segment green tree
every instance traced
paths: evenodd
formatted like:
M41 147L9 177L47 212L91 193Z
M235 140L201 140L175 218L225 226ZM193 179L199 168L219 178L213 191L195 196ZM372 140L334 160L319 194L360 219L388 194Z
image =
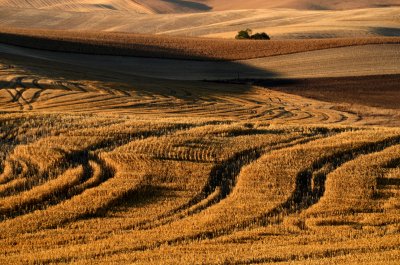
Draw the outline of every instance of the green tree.
M235 38L238 39L249 39L251 38L252 30L248 28L245 30L243 30L239 31Z
M256 33L252 35L252 30L248 28L245 30L243 30L239 31L235 38L238 39L247 39L264 40L270 40L270 37L265 32L257 33Z
M251 39L264 40L270 40L270 37L264 32L260 33L256 33L250 37Z

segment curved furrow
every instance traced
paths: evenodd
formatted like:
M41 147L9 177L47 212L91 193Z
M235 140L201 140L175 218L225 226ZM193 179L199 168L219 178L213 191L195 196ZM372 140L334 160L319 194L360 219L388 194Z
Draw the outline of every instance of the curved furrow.
M57 80L56 80L51 82L53 85L57 86L63 90L70 91L85 92L89 92L86 89L80 86L75 85L72 83L67 81Z
M268 212L257 217L241 223L226 227L220 230L215 230L197 233L196 235L183 237L154 244L151 247L145 246L138 247L133 250L139 251L151 249L158 247L164 244L173 245L178 244L187 243L193 240L198 240L211 239L232 233L239 230L246 229L250 227L280 223L285 216L307 209L312 205L318 202L325 192L325 185L326 175L347 162L352 160L361 155L373 153L381 151L391 146L400 144L400 137L398 136L378 142L369 143L347 151L335 153L334 155L321 158L313 163L311 167L299 172L296 177L296 182L295 189L291 196L283 203Z
M22 80L28 77L24 76L18 76L20 77L16 77L11 80L10 81L10 86L11 88L7 90L12 98L11 102L16 102L19 106L20 110L24 110L25 106L26 105L30 111L33 108L25 98L23 94L28 90L27 86L23 83ZM14 90L15 94L10 91L10 90Z
M140 145L142 147L140 150L136 148L130 148L127 150L119 150L118 156L113 159L115 161L126 161L123 163L128 164L133 164L131 165L139 164L140 160L144 160L144 157L140 156L136 159L134 161L132 160L127 160L128 158L132 157L128 155L124 156L121 155L120 152L127 152L129 149L130 151L129 152L131 152L137 155L139 151L139 153L142 153L155 152L150 149L149 150L146 146ZM125 229L123 227L127 227L126 229L131 229L129 227L134 227L138 225L137 224L131 225L126 224L128 225L122 225L121 229L122 228ZM153 168L157 166L155 161L154 160L152 168L153 166ZM151 171L147 174L152 174ZM133 193L132 196L135 196L135 193ZM198 208L199 207L195 205L195 207L197 207ZM147 146L150 147L151 147L151 145ZM140 192L140 190L136 191L139 192ZM219 189L218 186L217 189ZM144 222L139 222L142 223Z
M278 113L273 116L270 115L273 115L275 112L275 110L282 110L282 108L278 108L270 106L268 107L262 107L265 109L256 114L249 117L251 119L267 118L266 117L267 116L271 116L266 119L269 120L275 119L281 117L289 116L289 117L293 116L293 113L291 111L287 110L281 111L283 112Z
M207 182L202 191L185 204L164 214L157 217L152 222L144 221L132 226L127 227L126 229L135 228L141 230L146 230L155 228L198 213L218 203L229 195L235 187L238 177L243 167L258 159L263 155L269 152L289 147L298 144L302 144L319 138L323 136L318 136L306 137L302 136L300 137L294 137L285 141L276 143L266 146L261 146L241 151L228 158L228 159L220 162L212 168Z
M313 163L311 167L297 173L295 190L290 198L280 205L262 215L242 223L230 227L226 227L222 230L218 231L206 232L199 234L190 240L207 239L214 238L234 232L243 229L263 225L261 226L280 223L285 216L305 210L317 203L324 194L325 190L325 184L326 176L344 164L366 154L372 154L400 144L400 137L393 137L393 138L378 142L370 143L361 146L344 152L338 152L331 156L321 158ZM186 238L179 242L183 242L191 239ZM179 243L176 241L170 241L171 244Z
M74 185L62 178L61 183L59 178L54 178L48 181L43 184L25 192L27 196L23 196L26 200L9 211L10 207L1 209L3 217L7 219L5 226L8 227L8 232L13 231L18 232L22 231L18 220L23 219L36 224L32 227L46 227L50 228L54 225L61 225L74 220L98 215L108 211L111 206L120 202L129 194L141 185L142 179L146 176L139 172L131 173L120 171L117 163L111 159L106 153L102 155L104 158L99 157L93 153L102 150L107 150L112 145L111 150L127 144L135 139L168 133L172 131L183 130L187 129L189 125L182 125L180 126L174 125L167 131L163 130L155 131L144 131L139 134L126 135L122 138L116 137L102 140L82 151L64 153L63 164L69 166L61 175L65 174L72 167L80 167L83 171L78 181L72 180ZM64 213L67 208L76 210L68 213ZM38 194L39 189L39 196L28 196L31 194ZM52 216L56 218L54 220L46 219ZM42 221L38 223L38 215ZM35 207L28 207L31 206L33 201ZM50 189L44 188L50 185ZM33 210L43 210L34 212ZM59 188L56 184L60 183ZM44 218L47 222L43 223Z
M9 89L5 89L10 96L11 98L9 102L11 103L15 103L18 107L19 110L23 110L24 109L23 105L19 100L17 96L17 93L15 93L14 95L13 90ZM11 104L10 106L6 106L6 109L14 109L14 108ZM15 89L14 91L16 91ZM4 106L3 107L4 109Z
M27 78L26 76L15 77L11 82L12 86L15 88L16 92L16 100L17 100L21 99L26 105L27 103L27 102L23 95L23 93L27 91L28 89L28 88L23 82L23 80ZM23 89L18 90L19 87Z
M325 182L328 174L339 168L344 164L355 159L361 155L372 154L386 149L387 148L400 144L400 137L394 137L394 138L378 142L367 144L357 148L344 152L340 152L328 157L323 157L318 160L309 168L300 172L299 173L296 178L296 186L295 191L291 197L284 203L273 210L247 223L248 225L257 223L259 225L266 225L272 222L277 222L276 217L286 215L297 212L306 210L311 206L315 204L321 199L325 192Z
M313 110L314 118L310 123L325 123L329 120L329 116L325 113L319 110L319 109L315 109Z
M289 120L293 121L297 121L312 120L310 119L315 118L315 114L307 111L302 110L301 112L300 112L294 117Z
M389 212L396 209L396 201L389 198L396 198L394 191L399 188L400 184L398 176L390 176L390 172L396 172L395 168L400 168L400 144L393 144L392 146L382 149L375 149L376 152L371 151L362 156L356 158L345 163L334 171L330 171L327 175L320 176L321 180L327 179L325 187L326 191L320 201L311 208L306 211L305 215L309 217L328 216L334 220L336 215L342 215L366 212L377 212L382 213ZM331 224L329 220L327 221L317 221L322 225L333 225L334 221ZM384 221L390 223L390 218L388 218ZM386 192L386 188L391 191ZM345 177L349 175L353 177Z
M73 89L67 86L66 87L62 81L58 81L58 80L56 81L51 81L51 83L54 87L55 86L59 89L67 91L74 91Z
M243 168L235 181L235 189L230 188L227 181L209 190L208 195L190 207L167 218L158 223L137 223L131 227L122 225L122 230L137 228L128 232L111 236L101 235L95 237L102 240L82 245L81 251L86 251L85 259L98 254L97 248L106 249L102 254L107 256L130 251L150 250L162 245L179 245L210 238L215 238L257 226L282 222L283 218L294 213L303 212L318 201L324 193L325 179L327 174L341 167L345 163L366 154L377 152L390 146L400 144L400 138L398 132L382 130L370 130L364 129L356 132L346 132L342 134L292 147L261 154L258 159ZM75 203L68 205L76 213L54 211L54 215L65 221L64 223L53 221L48 227L55 227L68 222L101 215L119 203L145 184L146 172L130 175L121 175L114 177L100 185L107 196L97 201L99 194L92 189L90 196L86 197L95 207L78 210L77 206L88 207L78 199L82 194L53 206L56 207L70 201ZM254 173L254 181L261 177L260 182L246 183L249 179L249 175L253 170L253 164L276 167L276 169L270 169L269 176L284 170L281 180L285 179L290 184L278 183L288 190L263 184L263 176ZM33 222L35 212L16 218L13 223L6 221L6 225L1 225L5 231L30 231L23 228L21 222L25 220L33 223L34 231L47 226ZM277 194L279 200L268 201L276 196L270 197L268 188L276 190L286 190L283 194ZM251 196L256 196L255 192L264 196L266 206L261 205L262 200L257 200L258 204L252 204ZM243 185L259 189L258 184L268 189L250 192ZM74 257L76 250L65 247L68 257ZM100 156L107 164L112 165L116 161L110 161L110 156ZM123 192L112 199L100 201L105 198L112 198L110 191L118 193L117 189ZM235 204L235 200L245 201L250 205L243 205L244 209ZM222 200L220 196L224 192L225 187L229 193ZM250 195L247 200L237 195L243 193ZM42 211L40 220L44 220L46 211ZM121 161L133 165L135 161ZM234 216L234 220L230 220L227 216ZM180 231L171 234L167 231ZM237 160L244 160L247 158L241 157ZM201 219L206 216L211 219ZM69 258L63 256L64 261ZM68 208L57 208L66 210ZM106 245L110 247L103 248Z
M113 94L121 96L131 97L131 94L127 91L126 90L115 87L109 88L105 88L104 86L100 88L99 89L104 91L109 94Z
M187 203L163 215L159 216L149 223L145 221L129 227L135 229L152 229L194 214L218 202L228 196L235 185L236 179L242 167L255 160L261 156L261 148L246 150L236 154L235 156L227 160L212 168L206 185L200 193L193 198Z
M79 190L76 186L85 181L91 176L90 168L88 163L91 156L87 151L77 151L70 153L64 152L63 162L61 167L57 170L53 167L43 172L38 169L25 177L21 187L11 187L13 192L0 200L0 212L3 220L11 218L31 212L38 209L42 209L60 202L82 192L84 190ZM35 168L32 164L29 166L30 171ZM58 176L53 176L57 172L61 172ZM64 165L69 165L64 169Z
M366 153L375 152L386 148L392 145L400 143L400 136L384 137L380 137L384 139L378 142L374 141L368 143L377 136L368 136L371 140L355 140L353 144L342 144L342 140L343 136L337 138L337 147L333 150L331 155L320 158L311 163L311 167L300 171L294 179L294 190L291 196L285 199L282 203L256 218L252 218L230 226L224 223L223 228L219 229L206 230L202 232L191 233L172 239L167 239L164 241L154 241L149 245L140 244L132 247L131 250L136 251L149 250L165 244L177 244L188 243L194 240L199 240L219 237L240 230L255 226L281 222L283 216L304 210L314 203L317 202L322 195L324 190L323 185L316 185L312 188L312 172L320 170L329 163L332 163L331 171L340 166L347 161ZM190 217L186 217L182 222L174 222L169 229L173 229L174 226L185 227L184 225ZM293 149L303 156L304 150L302 148L297 147ZM315 179L315 183L323 183L320 176ZM318 148L313 151L318 157L320 149ZM159 233L158 229L150 230L153 233ZM304 144L311 148L311 144ZM303 167L303 162L298 166ZM363 131L359 135L365 135ZM344 146L347 150L343 151ZM339 156L340 160L335 158ZM344 136L348 137L349 133ZM269 155L266 157L273 157Z
M355 124L353 123L358 122L362 120L363 118L359 113L351 112L353 111L343 110L343 109L339 111L342 113L345 113L341 115L346 115L347 119L346 117L345 121L350 124Z
M46 89L43 89L36 91L33 95L29 101L29 103L32 107L32 104L37 102L40 97L42 93L46 91Z
M19 160L7 160L5 164L4 171L0 176L0 194L3 198L9 195L15 195L22 191L27 190L36 185L42 180L37 167L33 164L29 163L29 161Z
M74 186L78 184L83 176L84 172L82 168L80 167L66 170L63 174L52 180L48 181L42 185L37 186L27 191L4 198L0 201L0 214L2 217L1 221L15 217L39 209L43 208L61 201L72 191Z
M37 216L43 216L35 226L45 227L51 227L54 222L59 225L71 219L71 215L76 218L82 216L82 210L70 213L64 219L60 219L61 213L69 208L70 210L76 199L73 199L72 204L69 201L73 198L78 197L89 189L92 189L101 185L109 179L114 177L114 170L101 159L96 156L91 152L85 150L66 154L65 160L69 167L59 176L31 189L21 193L21 199L17 199L15 194L0 201L0 209L3 219L8 220L6 226L13 227L12 223L17 222L12 220L21 214L21 218L30 218L29 212L35 217L33 222L38 222ZM74 207L83 207L87 204L81 204L87 201L93 207L93 203L94 196L91 200L83 200ZM14 201L18 203L13 206L10 204ZM94 189L94 195L99 193ZM54 219L50 219L51 216L58 217ZM22 231L19 228L13 231ZM44 211L33 212L37 210L42 210ZM8 208L3 205L10 205ZM61 203L63 206L57 206ZM40 213L46 213L42 215Z
M34 87L38 88L39 90L35 92L29 101L29 104L33 105L32 104L37 102L40 97L42 93L46 91L46 89L42 87L39 83L40 80L38 79L33 79L32 83Z
M325 109L321 108L322 109L317 109L321 111L322 112L320 112L323 118L322 117L321 122L325 123L326 124L334 123L337 120L334 120L334 116L332 112L333 111L329 109Z
M53 109L67 108L69 107L77 110L77 106L81 107L84 104L89 103L90 108L90 103L101 102L105 100L109 101L110 100L120 99L120 96L115 96L104 99L104 94L94 93L83 93L74 91L74 92L64 94L60 95L55 95L57 96L50 99L46 100L46 102L42 102L37 108L44 109L50 109L55 108Z
M79 166L65 171L60 177L53 180L54 186L51 180L43 185L51 186L45 189L39 198L35 197L28 201L34 203L34 210L30 209L19 216L14 211L12 220L9 218L0 224L0 230L7 230L9 233L32 232L38 229L50 228L61 225L66 222L74 219L88 213L88 209L94 205L95 201L81 199L86 198L87 194L93 191L98 194L96 187L99 187L109 179L113 179L113 170L101 159L91 154L86 153L81 155L79 160L87 160ZM43 200L43 204L38 200ZM67 177L64 181L63 176ZM74 156L75 159L80 156ZM41 189L40 185L37 189ZM94 197L89 198L94 200Z
M70 216L67 218L66 216L66 221L70 221L82 218L88 218L86 217L96 216L103 211L108 211L109 207L122 200L126 195L120 195L124 197L119 196L113 200L108 205L106 197L100 200L96 196L100 195L93 189L93 192L85 193L88 197L84 197L88 199L81 200L81 201L77 198L82 198L83 194L70 199L68 204L73 210L74 213L69 212L68 214L64 214ZM125 175L123 182L126 183L122 186L116 184L123 179L115 177L109 180L107 185L106 182L102 185L104 190L106 184L107 189L113 190L113 192L117 192L116 188L121 191L129 188L129 193L133 192L134 190L139 188L140 183L134 182L132 181L133 179ZM7 228L8 234L11 231L24 231L29 228L20 227L22 223L28 223L35 222L30 219L38 219L31 217L39 215L36 211L35 213L17 218L13 224L8 223ZM52 213L57 214L59 220L56 224L60 225L62 224L61 220L63 215L53 209L60 209L56 204L54 208L50 207L45 211L51 211L50 217L54 215ZM198 205L193 206L199 210L200 202ZM92 203L99 200L102 204ZM79 202L75 207L74 204L79 201ZM80 207L83 209L80 210L76 207ZM136 179L140 179L140 177L135 177ZM211 194L207 199L213 196ZM131 179L132 183L129 182L129 179ZM61 204L68 203L66 201ZM85 203L89 201L89 205ZM29 219L29 221L27 216L31 216ZM37 225L33 225L34 227L38 227ZM218 190L219 186L215 189ZM43 227L44 223L40 226ZM190 213L194 215L194 212ZM30 225L26 227L32 227ZM18 226L18 229L14 228ZM133 163L127 163L130 164L135 164ZM51 221L50 223L56 222ZM85 209L88 211L83 211ZM90 211L87 209L92 209ZM43 216L45 213L43 211Z
M90 175L90 167L87 165L91 155L88 151L92 149L96 149L110 145L110 140L100 140L100 142L95 143L86 150L74 151L65 151L55 145L52 147L53 153L50 153L45 150L36 152L32 147L26 146L25 149L15 149L13 157L18 161L23 161L25 155L28 160L36 154L38 157L29 162L30 166L26 168L32 169L28 172L23 172L26 177L21 187L25 190L18 194L19 189L15 189L11 196L0 199L0 211L5 219L17 216L37 209L41 209L75 195L76 192L81 192L74 186L82 181L84 182ZM68 175L60 179L58 176L53 176L59 172L64 172L59 174L62 176L66 172L68 172L70 167L76 168L81 167L82 171L77 179L73 177L71 183L67 178L71 175ZM53 159L46 159L50 162L44 164L40 162L41 158L49 158L49 154ZM11 174L12 177L18 179L18 167ZM57 187L58 184L65 187ZM34 168L36 172L31 172ZM41 143L39 141L36 145Z
M102 94L119 95L113 91L115 90L101 85L86 85L84 89L81 84L77 83L73 83L74 86L79 89L83 92L93 92Z
M58 99L63 98L67 101L67 98L73 95L77 94L81 94L80 92L72 91L68 91L60 89L48 89L46 95L46 100L41 102L40 101L40 105L38 105L37 104L36 109L40 109L41 108L46 109L46 106L49 105L51 106L51 102ZM55 105L51 107L57 107L57 105Z

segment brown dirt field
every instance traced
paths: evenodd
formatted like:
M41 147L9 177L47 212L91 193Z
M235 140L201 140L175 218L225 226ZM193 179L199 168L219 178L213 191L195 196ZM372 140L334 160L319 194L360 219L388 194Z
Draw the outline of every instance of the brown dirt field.
M0 42L25 47L56 51L95 54L166 58L205 60L239 60L272 56L340 47L374 44L387 44L400 43L400 38L394 37L354 38L330 39L288 40L257 41L251 40L229 40L151 35L86 31L77 32L52 30L35 30L4 28L0 30Z
M256 81L256 84L287 93L298 95L305 97L331 102L355 104L360 104L375 107L383 108L400 109L400 75L375 75L373 76L321 78L298 79L286 80L272 80Z
M395 44L370 45L346 47L314 51L239 61L208 61L182 60L160 58L128 57L55 52L24 48L15 46L0 44L0 53L4 55L21 56L35 60L40 58L49 62L67 63L76 67L84 66L93 69L101 69L115 75L119 73L150 78L181 80L223 80L242 79L260 79L283 78L290 79L324 77L353 76L363 76L381 74L400 74L400 66L397 62L400 60L399 45Z

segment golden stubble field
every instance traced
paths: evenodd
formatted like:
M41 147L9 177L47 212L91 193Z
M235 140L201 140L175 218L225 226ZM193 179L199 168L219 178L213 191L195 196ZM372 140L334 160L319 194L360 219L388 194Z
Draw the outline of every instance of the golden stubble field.
M383 96L363 102L352 93L345 101L331 95L336 82L344 91L355 86L342 81L332 80L327 95L324 91L291 93L290 88L262 85L170 80L138 76L28 57L2 54L0 68L0 264L94 264L260 264L278 262L285 264L397 264L400 257L400 147L399 110L393 98L399 95L391 88L389 102ZM398 76L392 75L383 80L398 83ZM365 91L376 89L365 84Z
M400 21L399 16L400 11L399 0L394 0L398 5L379 7L375 5L365 6L361 9L328 10L322 9L317 10L313 9L299 10L294 7L282 8L262 7L263 3L267 5L273 1L260 1L251 7L253 1L240 1L242 8L223 9L219 11L192 13L188 10L180 10L185 13L175 14L180 9L174 8L165 10L167 14L141 14L147 10L132 10L119 9L123 2L136 3L132 1L124 0L114 9L110 9L108 5L76 5L77 2L85 2L70 0L76 4L68 5L54 5L53 8L40 5L27 6L31 1L18 1L0 0L0 27L16 27L34 29L46 29L59 30L124 32L150 34L205 37L233 39L239 30L250 28L257 32L266 32L274 39L343 38L391 36L399 36ZM350 5L356 1L337 1L323 0L326 4L345 3ZM190 1L168 1L154 0L160 3L186 3ZM35 3L51 4L57 1L44 1L39 0ZM274 1L281 4L288 1ZM68 2L65 0L56 0L60 2ZM238 1L225 1L229 3ZM151 0L145 0L148 4ZM375 1L363 1L371 3ZM108 0L101 1L112 2Z

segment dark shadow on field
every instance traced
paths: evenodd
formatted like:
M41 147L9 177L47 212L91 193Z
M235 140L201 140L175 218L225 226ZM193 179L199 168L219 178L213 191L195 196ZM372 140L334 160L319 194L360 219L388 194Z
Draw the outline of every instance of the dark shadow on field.
M376 3L371 6L373 7L381 8L392 7L396 7L400 6L400 4L396 3L384 4L386 3L380 4L382 3Z
M400 158L399 158L392 160L385 165L385 168L393 169L396 168L400 168Z
M63 56L76 58L69 61L56 61L60 53L29 49L0 44L0 63L17 66L27 72L27 75L40 76L54 80L64 80L74 86L78 86L85 90L83 83L90 81L95 82L101 88L118 90L145 96L158 95L176 98L196 103L198 100L212 102L215 95L238 95L246 93L255 85L301 96L329 102L357 104L388 109L400 109L400 90L398 85L400 81L400 74L388 75L360 76L293 79L284 78L277 73L263 69L256 68L238 61L203 61L209 59L203 57L202 61L150 58L87 55L72 53L63 53ZM22 51L19 55L8 53L1 48L8 47ZM78 65L80 60L89 59L95 57L93 64L89 62L87 66ZM60 89L60 86L45 85L39 82L43 89ZM1 80L0 88L6 88L10 84ZM177 75L170 79L159 77L171 74ZM125 64L123 60L135 60L133 64ZM22 84L27 87L32 87L32 85L21 80ZM112 66L108 67L107 60L112 60ZM190 77L194 80L181 80ZM154 76L145 76L145 74L154 74ZM0 68L0 80L2 73ZM100 63L104 67L99 67Z
M324 11L330 10L330 8L320 4L312 3L310 3L305 6L307 7L303 9L310 10L317 10L321 11L326 10Z
M396 37L400 36L400 28L384 27L374 27L373 29L372 27L372 32L376 34L381 36L392 37Z
M8 81L0 80L0 89L7 89L24 88L43 89L43 90L50 89L56 89L55 87L56 85L54 84L48 83L50 84L35 84L34 82L24 81L20 81L17 83L13 83L13 81ZM71 83L71 85L74 85L79 86L79 84L77 83ZM65 87L65 90L71 90L67 88L69 87ZM57 89L61 89L62 88L57 88ZM61 87L61 85L57 85L59 86Z
M22 47L27 49L31 49L30 53L41 53L38 51L50 51L83 55L87 54L92 55L110 55L114 57L120 56L127 57L159 58L168 59L186 60L209 61L222 61L227 60L225 55L216 53L211 50L205 51L206 50L187 49L189 45L201 45L202 43L193 38L174 39L170 41L162 39L156 44L150 42L125 44L123 39L121 43L102 40L97 41L95 40L85 42L84 40L76 39L78 40L60 39L43 36L30 36L13 33L0 32L0 39L1 47L0 52L2 52L6 46L14 47ZM171 48L177 45L183 45L186 49ZM38 55L37 58L45 58L49 56ZM240 54L240 51L234 50L232 51ZM247 45L244 45L240 48L245 49ZM127 38L129 38L129 33L126 33ZM162 43L162 41L166 41L169 43ZM246 43L242 41L241 43Z
M95 7L106 9L113 10L117 10L114 6L107 4L94 4Z
M378 187L393 186L397 186L398 189L400 189L400 179L392 178L377 178L377 185Z
M216 61L206 57L196 58L200 60L189 60L150 58L123 56L93 55L73 53L63 53L26 48L15 46L0 44L0 63L14 65L27 72L22 74L33 78L38 76L53 80L66 80L74 85L87 81L100 82L101 86L119 87L118 89L132 92L176 97L185 100L193 100L219 94L243 94L253 86L243 81L256 78L275 79L280 77L278 73L250 66L238 61ZM55 89L53 87L39 83L45 89ZM9 84L2 82L0 88L6 88ZM177 53L177 50L172 50L171 53ZM29 83L23 85L33 86ZM223 81L218 83L213 81ZM236 81L236 85L231 83Z
M206 4L195 2L183 0L165 0L163 1L172 3L189 10L202 12L206 11L210 11L212 8Z
M251 82L256 85L283 92L330 102L355 104L359 104L374 107L389 109L400 109L400 74L394 74L392 75L357 76L341 77L311 78L301 79L282 79L252 80Z
M163 200L169 197L175 198L177 196L173 194L176 192L173 188L167 188L169 187L148 184L140 187L137 189L130 192L120 199L115 204L116 207L113 208L112 212L117 212L122 210L122 211L128 208L139 208L147 206L145 205L153 204L158 201ZM108 210L104 211L108 213Z

